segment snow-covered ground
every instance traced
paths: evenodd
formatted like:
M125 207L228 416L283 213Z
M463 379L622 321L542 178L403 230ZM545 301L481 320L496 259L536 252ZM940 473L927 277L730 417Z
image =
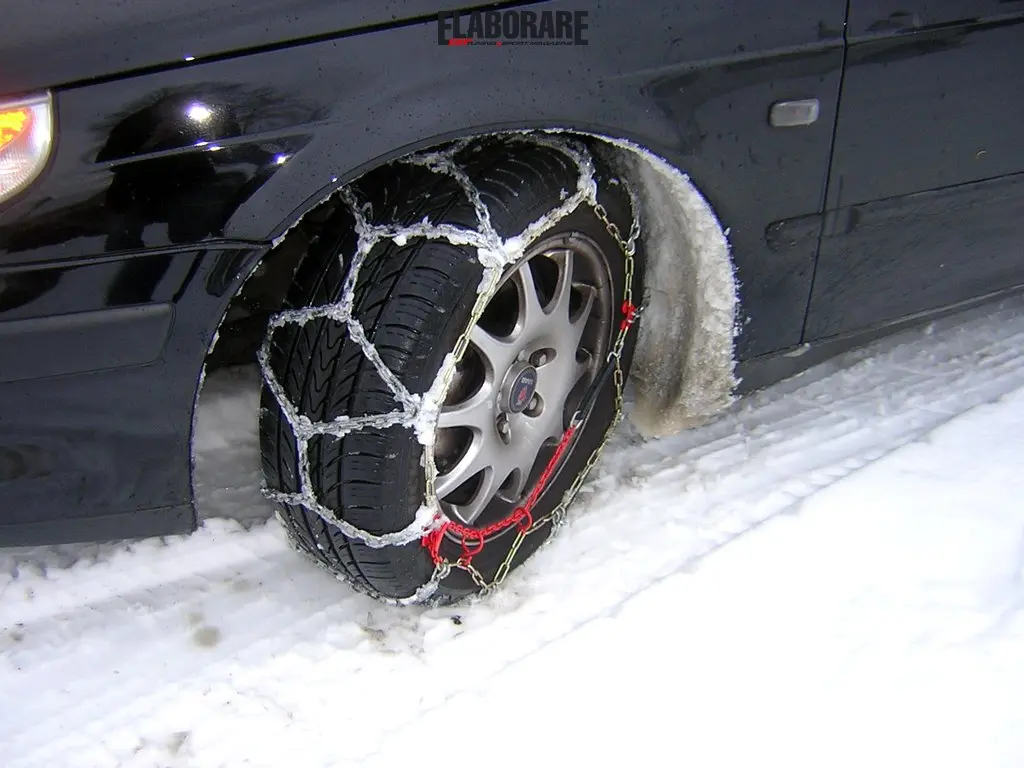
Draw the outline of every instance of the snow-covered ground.
M490 598L448 609L392 609L355 594L291 552L258 489L255 375L245 370L212 377L203 395L198 462L203 526L194 536L120 544L0 552L0 766L130 766L536 765L848 766L1024 766L1024 301L1017 298L884 341L750 398L708 427L647 444L624 427L560 535Z

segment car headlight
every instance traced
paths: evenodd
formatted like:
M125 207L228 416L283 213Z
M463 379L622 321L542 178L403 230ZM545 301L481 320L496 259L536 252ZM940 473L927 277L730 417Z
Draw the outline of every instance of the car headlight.
M15 101L0 102L0 203L10 199L30 184L44 168L53 143L53 114L51 96L43 95Z

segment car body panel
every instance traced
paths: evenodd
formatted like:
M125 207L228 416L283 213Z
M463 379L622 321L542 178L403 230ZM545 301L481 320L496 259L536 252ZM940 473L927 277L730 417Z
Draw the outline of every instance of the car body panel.
M1009 287L1024 285L1024 221L1019 213L1024 210L1024 173L976 183L892 198L843 209L827 219L829 230L822 236L805 340L814 341L896 320L905 315L935 310Z
M840 119L837 128L828 206L832 209L1024 172L1024 142L1019 141L1024 122L1024 2L1005 3L998 0L947 0L925 4L918 16L919 28L857 32L856 14L852 17ZM878 16L900 7L896 0L866 0L863 5L878 6Z
M1024 210L1024 112L1024 3L993 0L933 0L916 5L912 14L894 0L858 0L851 5L850 35L828 192L828 214L824 216L814 286L804 341L812 341L898 319L902 315L938 309L1024 282L1024 218L1014 212Z
M402 23L411 19L435 16L439 11L470 7L474 4L436 0L288 0L249 0L240 3L223 0L130 0L94 0L72 3L61 0L4 0L4 45L0 47L0 93L15 93L116 77L133 72L178 66L210 58L222 58L311 39L324 39Z
M195 525L190 474L190 442L193 407L203 361L218 318L228 298L204 289L219 262L239 252L191 250L164 261L167 280L156 282L147 302L111 307L110 296L125 274L147 257L142 255L61 270L55 288L93 299L102 308L0 322L0 355L6 380L0 387L0 544L25 544L181 533ZM32 335L12 332L25 324L49 325ZM24 347L33 340L39 345L33 351ZM144 514L137 520L130 514L137 510ZM181 276L178 261L188 268Z

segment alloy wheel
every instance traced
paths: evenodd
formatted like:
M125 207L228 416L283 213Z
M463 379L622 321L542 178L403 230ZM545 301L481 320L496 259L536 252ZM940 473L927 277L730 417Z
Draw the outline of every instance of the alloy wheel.
M447 514L467 525L484 525L505 515L528 495L559 441L586 390L593 381L608 350L612 315L611 284L605 256L593 241L579 233L551 237L538 244L507 272L479 321L469 331L469 345L457 368L438 419L435 452L438 473L434 488Z

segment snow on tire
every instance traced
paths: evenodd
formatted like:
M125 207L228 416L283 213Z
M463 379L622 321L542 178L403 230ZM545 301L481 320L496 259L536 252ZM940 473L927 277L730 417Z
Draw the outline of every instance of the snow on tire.
M636 214L630 193L580 145L555 138L514 135L453 144L437 152L411 157L365 175L328 203L324 222L296 273L282 313L271 321L260 358L264 374L260 435L265 481L291 539L301 551L360 589L379 597L405 601L457 599L499 582L544 542L621 413L621 387L632 357L635 336L627 333L642 289L643 273ZM577 428L570 421L583 407L588 416Z

